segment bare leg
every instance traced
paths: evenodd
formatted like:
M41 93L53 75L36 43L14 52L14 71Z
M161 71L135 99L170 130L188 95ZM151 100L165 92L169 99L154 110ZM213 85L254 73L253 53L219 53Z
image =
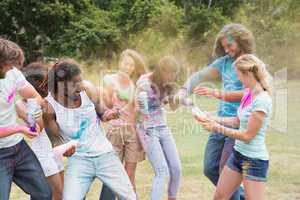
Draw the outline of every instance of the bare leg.
M62 200L63 190L63 172L59 172L61 173L58 173L54 175L47 177L47 180L51 187L53 192L53 196L52 199L55 200Z
M253 181L244 179L243 182L245 189L245 196L247 200L262 200L264 199L265 187L266 183L264 182Z
M225 166L222 171L220 178L217 185L216 191L214 196L214 200L226 200L230 199L230 198L234 192L240 185L242 181L242 174L239 173L231 169L227 166Z
M129 162L125 162L125 169L128 175L133 187L135 192L136 192L135 177L136 170L137 164L138 163Z

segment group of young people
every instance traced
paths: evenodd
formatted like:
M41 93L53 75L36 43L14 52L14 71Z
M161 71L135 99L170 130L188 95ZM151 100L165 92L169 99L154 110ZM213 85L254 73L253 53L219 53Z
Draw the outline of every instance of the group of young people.
M218 117L208 113L193 116L202 127L210 132L204 155L204 173L216 187L215 200L230 199L234 200L245 199L255 200L264 199L264 194L269 162L269 158L265 143L265 136L272 112L272 92L271 77L264 64L255 54L255 41L251 32L241 24L228 24L221 30L216 39L214 49L215 62L193 74L178 91L176 81L181 73L181 65L174 56L164 56L153 66L153 70L149 71L143 56L134 50L126 49L120 56L118 72L103 76L103 85L97 87L85 80L82 76L79 64L71 59L61 59L48 69L43 63L32 63L20 70L24 62L23 52L17 44L5 39L0 39L0 180L0 200L8 200L12 182L16 183L22 190L36 200L69 200L84 199L94 179L100 179L103 183L100 199L105 200L123 199L132 200L138 199L135 184L136 165L147 157L154 171L154 176L150 199L155 200L163 199L165 185L168 180L168 200L175 200L180 185L181 171L181 162L175 141L167 123L164 107L168 105L174 111L192 93L208 96L220 99ZM27 126L27 99L35 98L41 107L36 109L35 114L37 123L35 132ZM53 147L73 140L78 141L78 145L71 146L64 155L69 158L65 169L61 159L54 154ZM199 86L201 82L219 78L222 82L222 89L218 90ZM24 139L24 135L32 140L30 148ZM24 125L17 123L17 117L23 119ZM106 123L106 129L102 129L102 123Z

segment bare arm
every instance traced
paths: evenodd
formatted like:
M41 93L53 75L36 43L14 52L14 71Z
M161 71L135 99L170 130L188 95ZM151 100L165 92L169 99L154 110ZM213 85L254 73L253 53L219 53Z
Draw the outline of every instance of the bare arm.
M1 127L0 130L0 138L5 137L18 133L23 133L26 128L29 129L26 126L22 125L11 125L13 126Z
M217 69L210 66L208 66L190 76L184 85L184 89L185 88L187 93L190 94L191 94L193 90L196 86L202 82L209 80L218 78L219 76L219 72Z
M34 88L31 84L28 83L25 87L19 90L19 92L20 96L24 98L24 99L35 98L36 98L39 104L41 105L43 103L43 99Z
M224 91L217 89L206 87L197 87L192 91L196 94L202 96L204 96L216 98L224 101L233 102L237 102L241 101L242 98L244 94L244 92L243 90L239 91Z
M216 121L218 123L225 126L235 128L239 128L240 124L239 118L237 117L212 117L212 119Z
M247 129L242 131L243 130L238 130L230 128L225 127L221 125L214 121L206 122L200 122L205 129L212 131L221 133L229 137L243 141L247 143L248 143L255 137L262 126L263 122L264 118L265 120L266 115L264 112L260 111L254 111L251 115L249 119Z
M108 107L107 106L103 97L104 96L105 96L103 88L96 88L94 85L87 81L84 81L83 86L87 94L93 103L94 103L97 114L103 122L104 121L108 121L112 119L118 118L119 114L118 111L114 110L112 110Z
M112 85L105 85L102 89L102 93L101 91L99 92L102 97L104 103L108 108L112 108L113 106L113 101L112 101L114 90ZM99 90L101 90L100 88Z
M64 140L60 132L61 132L58 124L56 121L56 117L55 112L51 105L46 101L45 102L43 105L43 118L45 129L46 132L51 142L53 147L64 143Z

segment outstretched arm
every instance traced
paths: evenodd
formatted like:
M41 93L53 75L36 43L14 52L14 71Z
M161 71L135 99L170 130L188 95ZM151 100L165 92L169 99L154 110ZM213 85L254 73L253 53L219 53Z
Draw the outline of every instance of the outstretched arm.
M107 121L118 118L119 114L118 111L114 110L111 110L107 105L104 99L105 97L104 91L103 88L97 88L91 83L87 81L84 81L83 83L83 87L89 97L93 103L94 103L97 114L100 118L103 121Z
M209 80L218 78L219 77L219 73L218 69L214 68L215 67L208 66L197 72L188 78L188 79L185 83L183 87L185 89L186 89L187 94L191 94L194 88L202 82Z
M193 91L195 94L203 96L211 97L219 99L225 101L232 102L236 102L241 101L242 98L244 94L244 92L243 90L239 91L224 91L217 89L206 87L196 87Z

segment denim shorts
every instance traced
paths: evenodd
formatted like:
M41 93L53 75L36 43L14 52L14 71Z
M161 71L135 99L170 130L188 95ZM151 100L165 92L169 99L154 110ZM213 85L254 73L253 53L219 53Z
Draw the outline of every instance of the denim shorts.
M227 166L231 169L243 175L243 177L249 180L260 182L266 182L267 180L267 176L269 165L269 161L267 160L256 159L245 156L235 150L233 150L233 151L227 162Z

